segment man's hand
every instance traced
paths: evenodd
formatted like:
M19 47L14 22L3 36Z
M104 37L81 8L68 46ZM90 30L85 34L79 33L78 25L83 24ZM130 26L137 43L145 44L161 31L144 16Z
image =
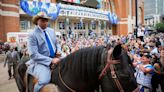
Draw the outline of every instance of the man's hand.
M57 52L56 55L57 58L61 57L61 53L59 52Z
M134 60L137 61L140 59L137 55L136 53L135 55L133 55Z
M60 61L60 59L58 58L53 58L52 61L53 64L58 64Z

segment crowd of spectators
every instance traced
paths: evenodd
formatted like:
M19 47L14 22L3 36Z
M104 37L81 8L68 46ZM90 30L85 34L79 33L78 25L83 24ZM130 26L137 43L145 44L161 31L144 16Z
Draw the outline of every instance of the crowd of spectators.
M111 36L91 37L81 37L77 39L71 38L59 38L58 40L61 45L62 50L64 55L66 56L71 53L79 49L87 47L92 47L102 45L111 44L113 45L118 43L122 44L122 47L126 50L129 55L136 70L135 77L136 75L137 82L139 86L138 92L155 92L159 85L160 84L163 92L164 90L164 67L163 69L164 63L164 33L149 34L148 32L144 32L142 28L140 31L141 31L138 37L136 39L135 35L131 34L129 34L126 36Z

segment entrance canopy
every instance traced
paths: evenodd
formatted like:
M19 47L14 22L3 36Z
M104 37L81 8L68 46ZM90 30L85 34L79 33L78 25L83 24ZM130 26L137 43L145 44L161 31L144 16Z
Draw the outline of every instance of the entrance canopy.
M20 3L20 5L24 12L31 16L35 16L36 15L40 12L44 12L50 17L51 17L52 20L54 20L59 16L57 15L64 16L77 17L84 18L88 18L102 20L107 20L112 24L117 24L118 22L118 18L115 13L110 13L110 11L103 11L98 9L90 8L79 6L70 5L64 4L58 4L47 2L46 1L46 0L43 2L41 2L37 0L30 1L26 0L21 0Z

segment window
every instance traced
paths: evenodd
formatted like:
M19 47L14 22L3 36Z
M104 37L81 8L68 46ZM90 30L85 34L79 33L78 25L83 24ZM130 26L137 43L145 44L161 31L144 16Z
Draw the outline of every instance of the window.
M74 23L74 29L79 29L77 30L85 29L85 23L81 24L83 23Z
M77 23L74 23L74 29L77 29Z
M82 29L82 27L80 23L78 23L78 29Z
M65 23L63 22L59 22L59 29L65 29Z
M90 27L90 23L88 23L88 29L92 29Z
M28 21L24 21L26 20L20 22L21 24L21 28L22 30L26 30L28 27Z
M83 23L83 29L85 29L85 23Z
M101 26L101 30L105 29L104 28L104 23L102 23Z
M96 25L95 21L92 25L92 29L95 30L96 29Z
M111 2L111 7L113 12L116 13L115 7L114 0L111 0L110 4Z
M48 27L51 27L51 22L48 22Z

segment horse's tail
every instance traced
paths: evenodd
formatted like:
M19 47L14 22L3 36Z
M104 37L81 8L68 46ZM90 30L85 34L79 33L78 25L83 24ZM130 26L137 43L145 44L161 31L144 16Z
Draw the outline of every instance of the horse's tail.
M26 73L27 68L25 64L26 61L22 61L24 62L19 62L17 66L15 72L16 70L15 78L17 86L20 92L25 92L26 90L26 88L24 80Z

